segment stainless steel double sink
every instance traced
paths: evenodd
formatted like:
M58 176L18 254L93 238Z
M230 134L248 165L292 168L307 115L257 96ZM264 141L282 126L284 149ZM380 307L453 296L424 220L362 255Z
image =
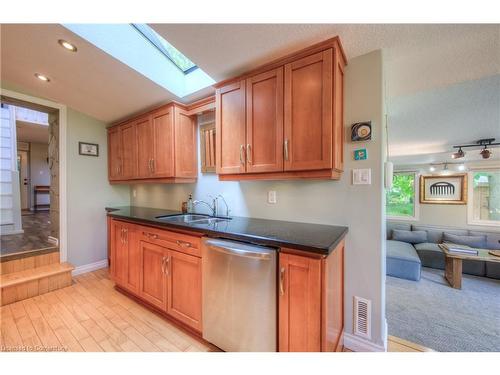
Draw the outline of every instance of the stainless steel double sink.
M201 214L179 214L175 215L171 215L159 216L155 218L164 222L177 223L181 223L203 225L208 225L221 222L229 221L232 219L230 218L212 217L212 216Z

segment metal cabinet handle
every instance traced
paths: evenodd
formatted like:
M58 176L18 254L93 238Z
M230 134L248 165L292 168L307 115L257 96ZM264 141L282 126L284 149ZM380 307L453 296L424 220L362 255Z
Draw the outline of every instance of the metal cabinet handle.
M248 163L252 163L251 150L251 145L249 144L247 144L247 155L246 155Z
M151 172L154 173L155 171L155 160L153 157L151 160Z
M158 235L156 234L151 233L147 232L143 232L143 235L149 238L150 239L157 239L158 237Z
M123 242L126 243L128 242L128 229L124 228L123 231Z
M120 240L123 245L124 241L124 230L122 227L120 230L121 235L120 233Z
M169 273L169 270L170 256L167 256L165 262L165 273L168 277Z
M240 162L241 164L245 164L244 157L245 148L244 145L240 145Z
M288 139L285 139L284 144L284 150L285 160L288 161L289 159L288 143L289 143Z
M188 242L184 241L177 240L176 243L180 246L186 248L188 248L192 246L192 244Z
M280 270L280 280L279 284L280 290L280 295L284 295L285 294L284 285L285 271L285 267L281 267Z
M164 255L162 258L161 265L161 269L163 274L165 274L166 273L165 268L165 264L166 258Z

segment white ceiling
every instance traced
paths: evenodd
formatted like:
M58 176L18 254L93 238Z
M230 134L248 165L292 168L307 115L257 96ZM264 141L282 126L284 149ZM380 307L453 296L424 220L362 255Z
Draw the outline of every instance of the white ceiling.
M494 108L485 106L481 101L495 87L485 84L466 89L466 93L457 96L454 89L468 81L480 80L500 74L500 25L445 25L293 24L153 24L152 27L217 81L229 78L257 65L336 35L340 36L348 59L379 49L384 49L387 100L391 131L391 147L411 150L404 143L417 135L442 146L440 150L433 149L432 153L444 152L452 141L472 141L483 133L490 136L496 125ZM107 122L116 120L175 98L172 94L58 24L38 25L1 25L1 77L3 81L24 89L30 93L63 103L75 109ZM60 37L76 44L79 50L76 54L63 50L56 42ZM42 72L53 78L49 85L39 81L32 75L36 72ZM187 102L211 94L211 88L182 99ZM478 113L487 113L488 122L473 120ZM458 111L455 99L459 99L460 107ZM471 98L472 108L466 98Z
M27 142L34 143L41 143L48 144L49 140L49 127L47 126L29 122L20 121L16 121L16 135L17 141Z

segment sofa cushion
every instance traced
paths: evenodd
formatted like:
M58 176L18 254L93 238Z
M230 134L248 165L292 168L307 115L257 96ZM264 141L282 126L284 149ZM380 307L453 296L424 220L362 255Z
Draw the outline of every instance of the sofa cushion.
M469 231L469 234L473 236L478 236L485 235L486 237L486 244L485 248L490 249L500 249L500 233L489 232L477 231Z
M404 242L389 240L386 243L386 274L390 276L416 281L420 280L421 266L421 262L415 249L411 244Z
M469 246L475 248L484 248L486 245L486 235L474 236L466 235L468 236L463 236L451 234L447 232L444 232L443 237L443 242Z
M427 231L428 239L427 237L427 242L434 243L443 243L443 234L446 230L447 233L458 235L468 235L468 230L454 229L446 227L433 226L429 225L412 225L412 230L417 231L423 230Z
M406 242L411 244L422 243L427 241L427 232L425 231L410 231L404 230L394 229L392 235L392 239L396 241Z
M490 262L486 262L486 276L492 278L496 279L500 279L500 263Z
M386 224L386 236L387 241L392 239L393 230L397 229L402 230L411 230L411 224L409 223L403 223L387 221Z

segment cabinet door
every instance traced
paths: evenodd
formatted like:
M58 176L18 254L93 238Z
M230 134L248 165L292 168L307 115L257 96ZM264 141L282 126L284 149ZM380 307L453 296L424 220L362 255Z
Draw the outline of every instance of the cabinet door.
M246 82L246 139L247 143L246 148L246 172L271 172L283 170L283 67L280 68L248 78Z
M197 177L197 147L196 138L197 134L196 129L196 122L194 117L188 115L186 111L180 108L175 107L175 118L174 122L175 130L175 177Z
M217 161L216 169L218 174L244 173L246 169L245 166L245 140L246 136L245 113L245 81L243 80L221 87L216 90L216 155Z
M110 181L119 180L121 176L121 133L118 127L114 127L108 131L108 177Z
M152 172L153 138L153 131L150 117L148 116L137 121L135 126L136 126L137 157L138 172L137 175L140 178L146 178L151 176Z
M111 272L113 280L119 285L123 287L126 283L127 277L127 255L124 249L125 230L124 223L119 221L113 220L111 224Z
M202 310L201 277L201 259L197 257L185 254L175 251L169 251L169 257L167 262L166 271L168 279L168 307L167 312L173 317L193 328L201 332L202 328L202 322L201 318Z
M132 179L137 177L137 148L136 133L135 122L131 122L120 126L121 135L122 151L122 179Z
M280 295L279 300L279 351L290 352L304 352L308 351L319 352L321 348L321 260L284 253L280 253L279 258Z
M333 90L332 81L332 48L285 65L285 96L284 119L285 147L285 163L284 167L285 171L332 169L332 119L333 105L332 94Z
M153 143L152 170L153 177L170 177L174 176L174 125L173 108L170 107L156 112L152 115Z
M168 255L168 250L160 246L143 241L139 242L141 260L140 281L140 287L139 294L142 298L163 311L167 311L167 282L164 270L165 262Z
M124 224L124 242L122 250L126 257L126 269L124 281L124 287L135 293L139 293L140 281L140 271L141 261L138 237L138 233L133 224Z

